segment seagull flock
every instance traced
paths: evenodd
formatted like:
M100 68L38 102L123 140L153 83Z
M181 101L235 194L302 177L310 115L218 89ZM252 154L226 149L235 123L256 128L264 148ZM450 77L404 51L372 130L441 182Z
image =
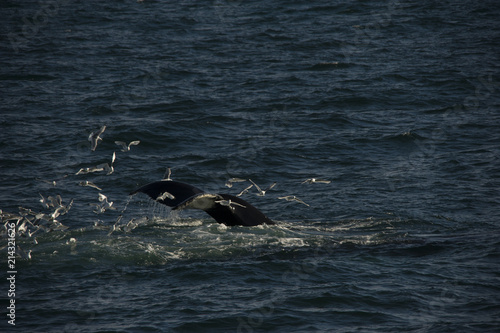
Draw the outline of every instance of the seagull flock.
M74 200L72 199L65 203L60 195L46 197L39 192L40 197L39 201L44 209L41 211L37 211L27 208L19 207L19 213L14 213L6 212L0 209L0 220L4 227L0 232L0 238L7 238L8 233L8 229L15 225L15 237L30 238L34 244L38 244L36 237L39 233L64 230L69 228L59 221L62 216L66 215L73 205ZM111 200L101 192L103 189L91 181L86 179L78 182L77 184L83 187L88 187L99 191L97 198L97 203L91 203L94 213L101 214L107 211L116 209ZM103 163L95 166L80 168L73 176L79 176L102 172L109 176L114 173L114 164L116 160L116 152L113 152L109 163ZM106 130L106 126L102 126L99 130L93 132L87 137L90 144L90 151L95 152L100 142L103 141L103 134ZM132 145L136 146L141 143L138 139L127 144L123 141L115 141L115 144L121 147L121 152L129 152ZM27 253L20 248L19 241L16 245L16 255L24 259L31 259L31 250ZM48 181L36 178L39 180L56 187L59 180ZM70 175L63 175L62 179L69 177Z
M238 194L235 196L239 197L243 195L248 193L251 188L255 186L257 193L254 193L258 196L264 196L270 190L276 186L277 182L274 182L270 185L264 190L251 179L231 178L226 181L225 186L232 189L234 183L244 182L248 181L252 184L245 188ZM309 207L310 205L306 203L302 200L294 195L283 196L277 197L277 199L289 201L294 201L300 203ZM300 183L303 184L308 184L319 183L328 184L332 182L328 180L313 178L310 178ZM228 206L228 204L222 204Z
M39 244L34 236L42 232L58 231L68 229L68 227L62 224L58 219L67 214L72 207L74 200L64 201L60 195L45 197L39 193L43 211L37 211L19 206L19 213L11 213L0 210L0 221L4 227L0 232L0 238L6 238L13 222L15 225L16 237L26 237L31 239L34 244ZM116 210L113 201L109 200L107 196L102 193L102 189L91 180L85 179L77 182L78 186L86 187L98 191L97 202L89 204L95 214L102 214L109 210ZM237 178L231 178L226 181L225 186L231 189L235 183L249 182L249 184L235 196L240 197L250 192L253 187L258 191L253 194L262 197L276 186L276 182L263 189L251 179ZM81 168L73 175L78 177L103 172L108 176L114 173L114 164L116 160L116 152L113 152L109 163L102 163L95 166ZM100 142L102 142L106 126L102 126L99 130L93 131L88 137L91 152L95 152ZM121 228L125 231L130 231L139 223L136 219L132 219L128 223L117 226L126 208L126 204L110 232ZM115 141L115 144L121 148L121 152L126 153L131 151L131 147L140 145L139 139L127 143L123 141ZM296 202L308 206L305 202L294 195L276 197L277 199ZM313 184L317 183L330 184L329 180L314 178L309 178L300 183L305 184ZM234 206L244 206L230 200L220 200L215 202L234 210ZM31 250L26 254L17 243L16 248L16 255L24 259L31 259ZM156 201L175 198L171 193L165 192L158 195ZM162 181L171 181L172 170L168 167ZM59 180L50 181L37 179L56 187ZM72 175L63 175L62 179Z

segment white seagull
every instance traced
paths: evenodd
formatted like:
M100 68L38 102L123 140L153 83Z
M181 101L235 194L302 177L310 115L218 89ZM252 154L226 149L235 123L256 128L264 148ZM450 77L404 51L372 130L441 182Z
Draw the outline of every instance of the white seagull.
M249 189L253 187L254 186L253 184L247 187L238 194L235 196L239 197L247 193Z
M58 195L55 197L49 196L48 199L50 201L49 206L52 207L57 208L61 206L62 206L62 199L60 195Z
M107 163L103 163L98 165L94 167L81 168L75 175L87 174L90 173L97 172L106 171L106 175L110 175L114 172L114 168L113 165L116 159L116 154L114 151L111 160L111 165Z
M130 147L133 145L139 145L140 143L140 141L138 140L134 141L131 141L127 146L126 142L120 141L115 141L115 144L122 147L122 150L120 151L125 152L130 151Z
M86 186L94 188L100 191L102 190L102 189L92 182L85 180L87 181L83 181L78 184L81 186Z
M157 201L163 200L167 198L173 200L175 199L175 196L168 192L164 192L157 196L159 197L156 198L156 202Z
M236 202L234 202L229 199L230 200L216 200L215 203L217 203L223 206L227 206L228 207L232 210L234 210L233 204L234 205L239 206L245 208L247 207L243 205Z
M310 184L315 183L322 183L327 184L331 183L331 181L322 179L310 178L311 179L306 179L306 180L302 182L302 184L306 183Z
M230 188L234 185L232 184L238 182L242 182L246 181L246 179L236 178L232 178L228 180L227 181L225 184L226 187Z
M109 175L113 173L114 172L114 168L113 165L116 159L116 154L114 151L112 156L111 163L109 166L107 163L101 165L107 173L105 174L108 175Z
M307 206L311 206L295 196L284 196L282 197L278 197L278 199L283 199L287 201L295 201L303 204Z
M100 140L101 142L103 138L99 137L102 135L106 128L105 124L104 126L102 126L100 130L95 132L90 133L90 134L87 140L91 142L91 150L94 151L95 151Z
M106 196L101 193L98 194L98 199L100 203L101 204L95 204L93 203L89 204L95 207L94 212L95 213L97 214L102 213L109 209L117 209L113 206L113 202L109 202L107 196Z
M39 192L39 194L41 197L40 201L43 207L47 209L49 208L50 204L46 198L41 194Z
M75 175L87 174L90 173L104 171L104 167L102 166L105 164L101 164L101 165L94 167L81 168ZM106 164L107 166L107 163Z
M257 195L260 196L265 196L265 193L271 189L276 185L276 182L275 182L269 186L266 190L262 190L259 186L250 179L248 180L256 187L259 192Z

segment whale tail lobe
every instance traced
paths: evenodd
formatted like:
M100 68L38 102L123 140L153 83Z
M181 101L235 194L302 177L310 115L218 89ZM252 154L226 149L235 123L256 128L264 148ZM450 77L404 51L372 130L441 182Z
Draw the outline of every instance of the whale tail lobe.
M203 210L211 216L218 222L230 226L240 225L245 226L254 226L262 224L275 224L272 220L267 217L260 211L249 203L238 197L227 194L209 194L191 185L179 182L163 180L151 183L143 186L130 193L130 196L140 192L144 193L154 200L170 207L175 210L190 209L199 209Z

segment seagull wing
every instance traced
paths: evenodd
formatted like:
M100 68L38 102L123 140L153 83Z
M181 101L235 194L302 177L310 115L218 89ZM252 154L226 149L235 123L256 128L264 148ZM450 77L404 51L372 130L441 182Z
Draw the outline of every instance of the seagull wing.
M235 196L239 197L248 192L248 190L254 186L253 184L247 187L238 194Z
M127 151L128 146L127 145L125 142L121 141L115 141L115 144L119 146L121 146L123 151Z
M97 135L98 137L103 134L103 133L106 129L106 125L103 125L99 131Z
M92 182L87 182L87 186L94 188L100 191L102 190L102 189Z
M310 205L306 203L302 200L296 197L295 196L294 200L309 207Z
M260 193L262 193L263 192L259 186L254 182L250 179L248 180L256 187L259 192Z
M95 151L97 147L97 143L98 143L97 137L93 137L95 136L91 137L93 138L89 137L89 141L91 142L91 151ZM93 134L94 133L90 134L93 135Z
M274 187L277 183L278 182L275 182L272 184L265 190L266 192Z

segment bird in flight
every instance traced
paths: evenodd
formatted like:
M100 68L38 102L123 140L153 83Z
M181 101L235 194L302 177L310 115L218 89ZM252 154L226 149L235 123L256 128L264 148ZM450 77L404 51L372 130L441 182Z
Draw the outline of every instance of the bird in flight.
M275 182L269 186L266 190L262 190L257 184L250 179L248 180L256 187L259 192L257 195L260 196L265 196L266 192L273 188L276 184L276 182Z
M120 141L115 141L115 144L122 147L122 150L120 151L125 152L130 151L131 146L134 145L139 145L140 143L140 141L138 140L134 141L131 141L127 146L126 142Z
M87 140L91 142L91 150L94 151L95 151L100 140L101 142L102 140L101 136L106 129L106 127L105 125L101 127L99 131L91 132Z
M287 201L294 201L298 202L307 206L311 206L295 196L284 196L282 197L278 197L278 199L283 199Z
M321 183L328 184L332 181L322 179L310 178L311 179L306 179L306 180L302 182L302 184L306 183L310 184L315 183Z

